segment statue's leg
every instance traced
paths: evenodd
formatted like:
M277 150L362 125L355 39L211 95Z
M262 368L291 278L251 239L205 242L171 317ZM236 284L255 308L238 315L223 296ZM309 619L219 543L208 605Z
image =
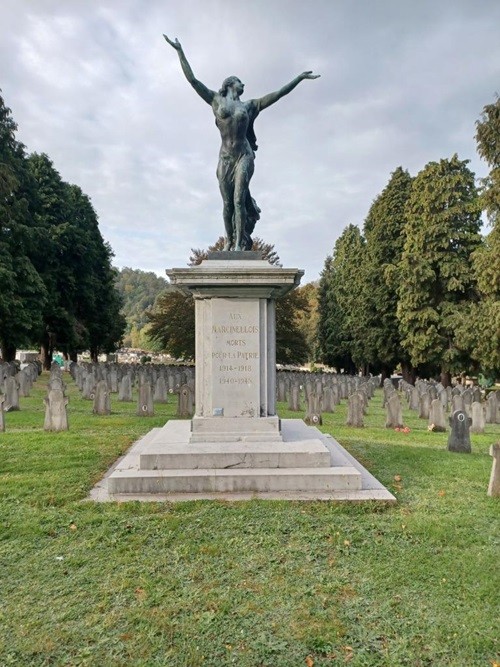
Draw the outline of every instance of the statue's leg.
M243 236L246 224L246 201L249 189L249 183L254 171L254 156L246 155L240 158L235 175L234 198L235 237L234 250L242 250L242 244Z
M228 172L227 166L219 164L217 171L217 175L219 182L219 186L223 202L223 218L226 236L224 250L231 250L234 244L234 183Z

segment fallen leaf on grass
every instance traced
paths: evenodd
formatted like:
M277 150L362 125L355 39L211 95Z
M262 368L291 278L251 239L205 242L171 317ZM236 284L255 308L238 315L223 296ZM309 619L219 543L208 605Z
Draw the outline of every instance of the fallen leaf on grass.
M135 594L138 599L144 599L146 596L146 591L142 588L139 587L135 589Z
M77 528L76 524L72 523L71 523L69 527L70 529L70 530L74 531L78 529Z
M312 657L311 656L307 656L305 662L306 666L309 667L313 667L314 665L314 661Z
M403 481L402 480L401 474L400 476L399 474L394 476L394 481L399 482Z
M353 648L350 646L343 646L342 649L344 651L345 655L344 657L345 661L346 662L350 661L353 657Z
M443 490L441 490L438 492L438 496L442 496L441 497L445 495L447 493Z
M346 539L345 541L344 539L344 546L345 546L349 547L350 545L350 541Z

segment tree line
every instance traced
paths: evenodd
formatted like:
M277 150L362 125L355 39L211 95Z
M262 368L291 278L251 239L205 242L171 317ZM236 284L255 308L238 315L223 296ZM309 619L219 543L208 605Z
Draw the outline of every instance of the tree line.
M318 356L327 364L353 372L361 369L388 375L400 365L404 377L411 382L417 374L427 376L441 375L442 381L449 382L451 374L466 371L480 372L493 378L500 373L500 100L485 106L476 126L476 139L479 153L489 165L490 173L477 187L467 160L461 160L456 156L427 164L414 178L400 166L393 172L385 188L371 205L362 229L350 224L345 228L325 262L318 291ZM480 234L482 210L486 212L491 228L485 238Z
M17 126L9 109L0 94L0 347L2 359L9 361L15 357L16 347L40 346L44 366L49 368L54 348L75 360L78 352L88 349L95 360L100 352L111 351L121 339L125 322L120 312L121 300L115 286L116 274L111 262L113 255L111 248L103 239L99 230L97 215L88 196L76 185L64 182L47 154L27 153L24 145L16 139Z

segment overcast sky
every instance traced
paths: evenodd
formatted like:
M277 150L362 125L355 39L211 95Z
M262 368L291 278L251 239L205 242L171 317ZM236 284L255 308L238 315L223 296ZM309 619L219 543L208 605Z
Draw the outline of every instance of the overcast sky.
M493 102L500 89L500 0L84 0L2 0L0 18L0 87L19 127L18 137L30 151L46 152L65 181L77 184L89 195L99 216L101 232L115 252L115 264L159 273L186 264L192 247L205 248L223 234L220 196L215 172L220 139L210 107L198 97L183 76L176 52L163 40L162 33L179 38L196 76L210 88L218 91L223 78L236 73L245 84L245 99L275 91L306 69L322 74L320 79L302 82L292 93L261 114L255 124L258 147L251 191L262 211L255 234L274 244L284 265L306 269L304 282L316 279L346 224L362 224L372 201L386 185L392 171L401 164L414 176L427 162L457 155L469 160L478 177L487 174L487 167L476 154L475 123L485 105Z

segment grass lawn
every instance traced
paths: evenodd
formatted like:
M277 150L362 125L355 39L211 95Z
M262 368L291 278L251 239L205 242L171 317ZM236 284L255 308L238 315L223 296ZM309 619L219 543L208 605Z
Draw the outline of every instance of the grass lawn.
M96 665L134 665L276 667L348 665L355 666L424 666L491 667L500 661L500 501L486 496L491 464L489 445L500 440L500 425L488 425L486 435L472 435L472 455L446 452L447 435L428 432L426 422L405 411L409 434L385 430L380 390L371 402L364 430L345 427L345 404L324 419L323 431L331 433L398 497L398 504L271 501L95 504L83 501L108 467L139 436L175 415L175 405L157 406L154 418L135 417L135 404L112 403L111 417L93 416L91 402L81 400L73 381L68 377L70 432L53 434L43 432L45 373L16 413L6 414L7 431L0 434L0 665ZM298 417L281 406L281 417Z

